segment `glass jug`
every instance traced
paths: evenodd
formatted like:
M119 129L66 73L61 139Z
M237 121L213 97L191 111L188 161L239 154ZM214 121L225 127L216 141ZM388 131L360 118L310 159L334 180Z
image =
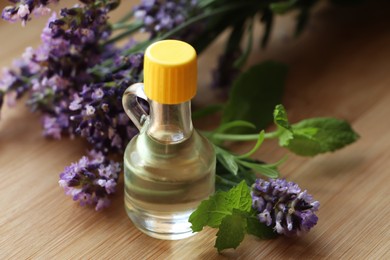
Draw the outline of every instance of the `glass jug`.
M144 84L138 83L131 86L125 91L123 98L123 105L127 114L141 132L129 142L124 157L125 181L125 207L129 217L140 230L153 237L163 239L180 239L193 235L188 218L200 203L214 192L215 178L215 154L212 144L194 129L191 118L191 99L196 93L196 63L196 54L194 49L186 43L174 40L165 40L153 44L145 51L144 70ZM139 102L139 98L143 99L149 103L150 112L148 115ZM158 74L154 67L164 66L169 61L169 68L158 68ZM183 63L187 66L184 70L180 70ZM164 93L155 92L156 88ZM171 57L176 57L173 63Z

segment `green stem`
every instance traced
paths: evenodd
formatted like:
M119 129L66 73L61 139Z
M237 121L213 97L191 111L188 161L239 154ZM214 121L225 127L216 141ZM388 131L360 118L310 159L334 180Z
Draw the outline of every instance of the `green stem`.
M198 3L198 7L202 9L207 7L212 4L213 4L214 0L202 0L204 1L199 1Z
M229 134L217 133L203 132L204 135L215 140L234 141L254 141L258 140L259 134ZM274 131L276 132L265 133L264 138L267 139L273 139L279 137L280 133L278 131Z
M143 25L143 23L141 22L136 22L134 23L129 25L127 24L118 25L118 28L115 28L115 25L113 25L113 30L120 28L120 26L124 26L120 29L125 28L124 25L128 25L128 30L114 37L106 42L105 45L107 45L113 43L122 39L132 34L140 29Z
M237 183L236 183L220 176L218 175L216 175L216 182L218 182L224 185L225 185L233 187L239 184Z
M132 11L128 13L123 16L118 22L119 23L123 23L129 20L133 17L134 13L133 11Z
M127 23L125 22L121 23L116 23L112 25L112 29L115 30L125 29L130 28L134 26L134 23L130 22Z

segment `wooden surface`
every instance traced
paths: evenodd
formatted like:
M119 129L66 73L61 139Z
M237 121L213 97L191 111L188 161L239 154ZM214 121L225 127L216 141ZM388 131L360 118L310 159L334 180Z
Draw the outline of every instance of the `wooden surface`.
M97 213L93 209L80 207L64 194L58 183L58 175L65 166L78 159L85 151L85 143L80 140L51 141L41 138L39 117L29 113L22 103L15 108L2 110L0 129L0 259L77 259L218 259L231 258L254 259L270 258L277 259L390 259L390 188L390 115L390 19L388 15L389 5L379 8L372 4L359 7L319 8L305 33L298 39L293 39L288 32L292 18L278 19L270 47L265 51L258 50L251 58L251 62L270 58L283 61L290 65L290 69L284 102L293 121L312 116L333 116L349 120L362 137L358 142L336 153L323 155L308 159L289 155L289 159L281 169L283 176L298 183L321 202L318 225L307 235L299 239L280 238L269 241L260 241L249 235L237 250L228 250L219 255L214 248L215 230L207 229L194 237L179 241L162 241L151 238L136 230L123 209L123 183L121 182L110 209ZM8 66L13 58L17 57L27 45L37 45L39 38L37 34L43 21L39 21L22 30L18 24L10 25L0 22L0 66ZM268 142L255 156L270 162L280 159L288 151L278 148L275 142ZM215 43L201 60L202 69L208 68L203 60L212 60L214 50L219 49L220 43ZM234 150L243 151L248 148L243 145L235 145Z

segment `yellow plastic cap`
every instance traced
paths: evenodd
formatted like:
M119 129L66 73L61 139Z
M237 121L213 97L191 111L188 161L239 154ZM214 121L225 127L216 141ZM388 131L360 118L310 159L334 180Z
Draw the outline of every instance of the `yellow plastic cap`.
M176 40L164 40L151 44L146 50L144 58L144 90L147 97L162 104L176 104L185 102L190 100L195 96L197 87L197 70L196 51L192 46L184 42Z

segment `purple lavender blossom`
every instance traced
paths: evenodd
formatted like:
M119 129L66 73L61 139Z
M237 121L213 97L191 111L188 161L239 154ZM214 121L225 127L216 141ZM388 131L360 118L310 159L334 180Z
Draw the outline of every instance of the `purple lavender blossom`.
M190 1L182 0L142 0L140 5L139 5L134 8L134 14L136 18L144 23L144 27L143 30L150 33L152 38L157 34L166 32L176 27L186 21L197 8L197 1L195 0Z
M67 167L65 169L60 175L59 185L64 188L66 195L72 196L73 200L79 201L80 205L95 205L95 210L100 210L109 206L110 204L109 195L115 193L116 188L120 171L120 164L105 158L102 153L91 151L88 157L86 156L82 157L78 162L74 163Z
M39 73L40 67L38 64L34 64L29 60L25 58L29 55L25 54L30 51L28 47L22 57L22 58L15 61L14 64L15 69L4 69L0 77L0 92L3 92L3 95L7 97L7 102L9 106L13 106L15 104L15 100L21 97L26 91L30 89L32 79L35 73Z
M90 8L77 6L70 9L62 9L59 19L55 13L49 20L42 34L42 44L36 51L30 50L25 56L30 67L38 64L42 67L40 73L35 73L30 85L32 88L29 103L33 109L43 112L43 119L44 135L58 139L63 135L82 136L93 145L93 148L106 154L110 152L122 153L126 144L136 132L134 127L127 117L123 120L124 111L119 100L126 88L131 84L137 81L142 68L142 55L138 54L122 57L120 51L109 45L101 45L102 41L112 33L107 21L107 8ZM109 59L116 61L115 66L121 68L112 73L110 68L98 66ZM92 73L87 73L88 68Z
M139 81L143 65L143 54L121 55L123 49L119 49L104 42L111 36L111 27L108 22L108 12L118 1L101 1L97 6L94 1L83 0L84 4L67 9L63 9L59 15L53 14L49 20L41 35L42 43L37 49L27 48L22 59L15 64L15 69L4 71L0 81L0 104L7 95L7 101L13 101L28 90L30 94L28 102L32 110L42 112L43 136L59 139L65 135L72 137L82 136L91 144L94 151L98 154L101 162L97 162L96 156L84 157L77 163L68 167L61 176L60 184L65 188L66 192L82 204L95 204L97 209L107 206L109 201L106 195L113 193L116 185L117 177L110 177L113 172L119 172L120 166L105 158L108 154L123 154L126 145L137 132L136 128L130 121L123 110L121 99L124 90L130 85Z
M288 236L297 235L301 235L309 231L317 223L318 218L315 214L320 205L318 201L314 201L311 195L307 194L307 191L302 191L296 183L287 181L283 179L270 179L266 181L258 178L252 187L252 207L256 210L259 221L269 226L273 227L278 234L283 234Z
M52 11L46 6L50 4L58 2L58 0L11 0L9 1L15 4L12 6L7 6L3 9L2 14L2 19L6 20L10 22L22 21L23 27L27 21L31 19L31 15L40 16L49 14Z

